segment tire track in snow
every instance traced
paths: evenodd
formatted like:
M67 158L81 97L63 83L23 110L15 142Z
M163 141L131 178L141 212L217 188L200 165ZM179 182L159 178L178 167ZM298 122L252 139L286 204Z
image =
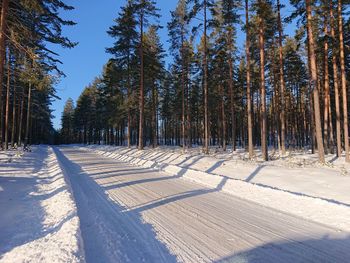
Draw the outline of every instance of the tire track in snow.
M135 213L123 213L122 208L109 200L101 188L87 176L81 168L76 164L70 161L59 149L55 151L65 169L66 172L70 179L75 199L77 203L78 213L80 219L81 229L85 252L86 262L102 262L106 263L111 262L176 262L175 257L168 252L164 245L154 238L154 234L152 228L148 225L142 223Z
M179 260L187 262L205 262L223 259L243 259L247 262L346 262L350 257L349 247L350 243L347 233L341 233L331 228L252 203L226 194L209 190L200 185L178 178L172 178L165 174L151 169L142 169L142 173L137 173L133 166L75 148L62 148L62 152L73 163L83 170L80 182L88 181L93 185L88 194L94 196L97 187L101 193L101 198L106 199L105 191L109 197L108 203L112 202L124 206L113 213L114 217L127 217L131 214L141 216L144 221L153 225L158 238L164 242L170 250L176 254ZM137 246L142 246L142 237ZM142 223L134 222L142 228Z

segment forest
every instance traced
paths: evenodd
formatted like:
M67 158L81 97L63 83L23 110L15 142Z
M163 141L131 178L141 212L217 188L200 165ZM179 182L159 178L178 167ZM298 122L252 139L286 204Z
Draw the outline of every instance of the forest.
M2 82L0 86L0 128L1 148L5 150L23 145L43 143L54 143L55 131L52 124L52 113L51 104L54 99L59 99L56 93L55 85L64 74L59 67L61 63L58 54L48 47L57 45L67 48L73 48L77 43L72 42L62 34L62 27L74 25L73 21L66 21L60 17L60 12L74 9L62 1L38 0L27 1L23 0L1 0L0 35L0 78Z
M127 0L107 32L114 41L114 45L105 49L112 56L106 63L101 73L85 88L76 102L71 99L67 101L62 114L62 129L56 133L52 125L50 104L56 97L55 85L64 74L59 68L59 55L47 47L48 42L72 49L76 44L62 35L62 26L74 26L74 21L65 21L59 15L61 10L73 9L62 1L17 1L3 0L1 8L0 41L0 78L2 82L0 93L0 134L3 149L20 144L51 143L68 144L72 143L120 145L142 149L146 146L170 145L183 147L183 151L191 147L201 146L207 155L211 146L227 149L245 148L252 160L260 150L262 160L269 160L269 151L278 151L282 157L289 151L303 150L318 154L320 163L324 163L326 154L331 153L340 156L345 153L346 160L350 161L349 151L348 112L348 87L350 76L350 35L349 0L289 0L293 10L287 14L285 7L279 0L179 0L176 9L171 12L171 20L165 25L159 23L160 12L154 0ZM158 31L163 27L167 28L170 41L170 50L165 50ZM293 22L296 26L293 34L286 34L285 28ZM244 34L244 47L238 44L239 34Z

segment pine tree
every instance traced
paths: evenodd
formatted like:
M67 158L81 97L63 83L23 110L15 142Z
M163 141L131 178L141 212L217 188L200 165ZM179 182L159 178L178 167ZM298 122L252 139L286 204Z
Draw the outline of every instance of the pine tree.
M281 145L282 155L285 155L286 151L285 146L285 134L286 136L285 127L285 100L284 102L285 96L285 88L284 69L283 48L283 43L282 45L283 37L282 21L281 16L281 7L280 0L277 0L278 18L278 35L279 55L279 59L280 89L280 106L281 110L280 114L281 132Z
M336 47L336 42L337 44L335 33L335 21L333 9L333 1L330 1L329 10L329 16L331 20L330 23L330 27L332 42L332 58L333 78L334 94L335 100L336 122L336 132L337 156L340 157L342 152L341 137L341 120L340 109L339 88L338 70L337 59L337 53L338 49Z
M346 162L350 162L349 143L348 120L348 116L347 93L347 88L345 62L344 39L343 29L342 6L342 0L338 0L337 12L338 16L338 20L339 40L339 49L340 55L339 53L340 66L341 84L342 90L343 118L344 142L345 154L345 158Z
M159 16L158 11L153 0L135 0L133 3L134 10L134 14L136 14L138 19L138 23L140 30L140 41L139 45L140 57L140 79L139 102L139 136L138 147L141 151L144 146L144 101L145 97L144 92L144 29L148 26L149 22L149 18L158 18Z
M251 65L250 58L250 38L249 11L249 4L248 0L245 0L245 14L246 22L245 20L246 38L245 48L246 50L246 76L247 99L248 131L248 144L249 158L252 159L254 154L253 143L253 136L252 115L252 111L251 84L251 76L250 63Z
M307 23L308 45L308 53L310 64L310 69L311 73L310 80L311 89L313 94L314 106L314 112L315 122L316 136L319 159L320 162L323 163L325 162L323 142L321 124L320 108L319 101L319 93L317 85L318 81L316 63L315 46L312 25L312 10L310 0L305 0L306 6Z
M67 144L75 142L74 133L74 114L75 108L73 100L70 97L66 102L64 108L61 119L61 135L62 143Z
M106 51L114 55L116 62L123 73L123 77L127 92L126 105L127 103L127 146L130 147L131 145L131 123L132 97L131 99L133 78L134 73L133 69L136 65L133 63L135 60L135 55L137 48L138 38L138 34L136 28L137 22L134 16L134 7L132 1L128 1L125 7L122 7L121 11L113 26L109 28L108 34L116 40L112 48L108 48Z
M186 139L185 102L185 94L187 79L187 72L186 72L188 61L188 53L186 49L187 45L188 29L188 19L187 0L179 0L178 4L175 11L171 12L172 20L168 23L168 27L171 44L171 49L175 59L178 58L181 62L181 83L182 91L181 89L182 105L182 118L181 122L182 130L182 138L183 152L185 152L186 144Z

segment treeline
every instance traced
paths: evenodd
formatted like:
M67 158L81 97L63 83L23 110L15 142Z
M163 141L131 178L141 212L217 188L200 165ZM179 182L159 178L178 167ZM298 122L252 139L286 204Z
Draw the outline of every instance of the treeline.
M1 149L6 149L24 144L24 146L33 143L53 143L55 131L51 123L52 112L50 108L52 100L57 98L54 86L62 73L57 66L60 62L56 53L48 47L48 43L70 48L76 45L61 34L62 26L75 25L72 21L63 20L59 14L62 10L72 10L72 7L59 0L54 1L46 0L1 0L0 36L0 145Z
M63 143L104 143L130 146L136 144L140 150L146 145L180 145L185 149L194 145L202 145L204 152L208 153L210 145L217 145L225 150L228 145L248 148L250 159L255 157L254 147L260 147L263 159L268 160L268 149L272 147L284 156L287 150L306 149L318 152L320 161L325 162L325 153L335 153L340 156L344 149L349 162L347 82L350 78L350 21L348 16L343 17L349 2L338 0L291 0L290 4L294 7L293 13L286 15L279 0L179 0L176 9L171 12L171 21L167 24L170 40L170 51L164 51L159 35L159 12L153 0L129 0L120 11L108 33L115 40L114 45L106 50L113 56L104 67L102 75L84 90L75 106L72 100L68 101L62 116L61 139ZM294 36L285 36L284 29L288 23L297 24ZM242 29L246 36L244 49L238 48L237 37ZM173 61L167 67L165 60L169 53Z

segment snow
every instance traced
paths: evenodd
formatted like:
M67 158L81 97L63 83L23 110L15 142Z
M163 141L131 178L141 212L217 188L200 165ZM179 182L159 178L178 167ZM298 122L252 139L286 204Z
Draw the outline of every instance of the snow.
M69 161L59 150L56 150L58 156L66 174L71 174L70 179L78 209L78 214L81 221L81 228L87 262L176 262L174 256L168 253L164 245L155 238L151 226L142 223L142 219L135 213L124 214L122 207L108 200L101 188L99 188L91 181L87 179L85 173L80 166L75 163L76 158L83 162L87 157L84 153L80 155L76 155L74 150L66 150L64 153L71 157ZM103 169L103 163L95 157L90 159L97 169Z
M1 154L0 159L0 243L0 262L83 262L84 258L76 206L55 155L51 148L47 146L33 147L33 152L25 153L18 151L10 151Z
M174 175L143 166L138 166L100 155L83 147L59 147L59 158L71 178L81 220L81 227L87 262L96 262L97 257L103 262L190 262L335 262L347 262L350 257L350 233L344 230L309 220L246 200L244 196L238 197L219 190L222 185L215 188L209 188L195 182L184 179L183 175ZM150 166L152 161L142 160Z
M93 145L85 147L99 154L145 167L149 167L161 170L173 175L180 176L212 188L218 189L232 195L246 199L264 206L269 207L343 230L350 231L350 176L344 176L342 168L347 166L340 161L332 167L319 165L307 155L301 155L271 162L249 162L243 158L239 158L239 152L235 155L221 153L209 156L201 154L195 148L191 154L182 154L180 148L159 148L140 151L135 148L100 146ZM299 168L301 162L304 167ZM309 158L308 162L304 161Z
M213 153L209 156L202 155L197 148L181 155L181 149L169 148L147 149L141 152L134 148L99 146L64 146L58 147L36 146L31 153L14 152L0 153L0 262L197 262L286 262L321 262L338 263L349 262L350 252L349 193L345 191L350 179L341 168L349 169L340 159L325 167L317 164L314 158L302 155L266 162L245 160L244 153ZM321 189L311 189L316 186Z

